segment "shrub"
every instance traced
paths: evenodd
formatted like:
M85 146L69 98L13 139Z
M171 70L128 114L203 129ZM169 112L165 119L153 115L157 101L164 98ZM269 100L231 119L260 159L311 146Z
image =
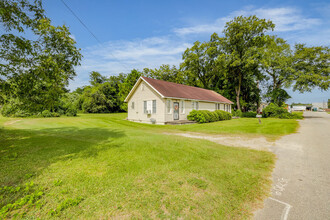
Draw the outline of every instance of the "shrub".
M207 110L202 110L196 111L198 110L192 110L188 116L187 115L188 120L196 121L196 122L201 123L216 122L214 121L230 120L231 118L231 114L227 112L221 110L217 110L212 112Z
M286 109L277 105L273 103L270 103L267 107L263 109L262 116L263 117L265 118L270 117L274 118L289 119L302 119L303 117L303 116L296 114L289 113Z
M249 118L255 118L257 114L256 112L244 112L243 114L242 112L242 117Z
M42 117L52 117L52 113L48 110L45 110L41 113Z
M76 116L77 114L77 109L73 108L68 108L66 111L66 116Z
M284 114L288 112L287 110L273 103L270 103L267 107L263 109L262 116L262 117L266 118L268 117L272 117L279 118L280 115L284 113Z
M239 109L233 112L233 116L238 117L242 117L242 111Z

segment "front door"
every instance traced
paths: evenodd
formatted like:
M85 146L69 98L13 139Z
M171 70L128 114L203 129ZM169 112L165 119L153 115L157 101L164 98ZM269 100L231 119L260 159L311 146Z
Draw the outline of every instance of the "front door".
M179 102L174 102L173 104L174 110L173 114L174 120L179 120Z

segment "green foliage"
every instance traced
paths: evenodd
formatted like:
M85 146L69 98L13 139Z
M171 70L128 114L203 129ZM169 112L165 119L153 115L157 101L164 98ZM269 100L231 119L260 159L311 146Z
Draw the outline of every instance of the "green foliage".
M303 117L303 116L296 114L292 114L287 111L288 110L283 107L280 107L277 105L273 103L270 103L267 107L263 109L262 116L262 117L266 118L269 117L273 118L290 119L302 119Z
M235 111L233 111L233 116L238 117L242 117L242 111L239 109Z
M243 114L242 112L242 117L247 118L256 118L257 113L255 112L244 112Z
M107 81L106 77L102 76L99 72L93 71L90 74L90 83L93 87L94 86L98 84L101 84Z
M58 216L61 212L62 211L69 208L70 207L77 206L82 200L83 202L83 198L82 197L78 197L74 199L69 198L65 199L56 209L50 211L49 214L52 216Z
M317 87L322 90L326 90L330 88L330 68L329 64L330 56L330 48L326 46L308 47L302 44L295 45L294 62L295 74L294 72L295 83L292 88L301 92L307 91L311 91L313 88Z
M161 65L159 69L156 68L154 69L145 68L143 71L143 76L144 74L147 78L148 77L160 80L182 84L184 84L185 83L184 78L185 80L184 74L181 70L177 69L176 66L173 65L171 68L170 65L163 65L165 64Z
M273 103L270 103L267 107L263 109L262 113L262 117L266 118L269 117L274 117L276 118L280 116L278 115L284 114L288 112L285 108L281 107L280 107L277 105Z
M219 110L213 111L213 112L206 110L192 110L187 117L189 119L187 120L195 121L199 123L206 123L219 121L226 120L230 120L231 118L231 114L225 111Z
M41 1L35 1L33 5L30 1L23 0L17 1L7 0L0 2L0 21L5 30L0 37L0 77L1 75L0 86L1 102L5 105L11 105L14 101L15 105L10 107L11 113L5 110L4 115L23 116L35 115L45 110L53 112L58 104L62 94L67 92L66 87L71 79L76 75L74 67L80 64L81 56L79 49L75 47L76 42L71 38L71 34L66 26L52 26L50 20L46 17L42 8ZM28 35L23 32L32 32ZM31 39L26 38L27 36L31 37ZM17 34L17 31L22 33Z
M17 211L24 207L27 209L33 207L40 208L42 204L40 199L44 193L42 189L35 186L34 182L31 181L25 184L25 186L15 186L17 187L9 186L5 186L0 188L0 197L5 199L4 204L0 210L0 219L11 218L20 218L24 217L25 213L24 211Z
M271 82L267 86L267 90L266 97L269 101L276 104L280 106L285 103L286 100L290 98L289 94L282 87L288 88L292 83L294 79L293 75L294 71L293 64L293 55L290 46L286 41L281 38L274 36L269 36L265 47L262 51L262 69L264 70L265 76L264 81L266 83Z

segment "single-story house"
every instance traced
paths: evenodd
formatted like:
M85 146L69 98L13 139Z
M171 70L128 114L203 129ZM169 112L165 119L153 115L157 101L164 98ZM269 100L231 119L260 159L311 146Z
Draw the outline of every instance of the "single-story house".
M220 109L231 113L231 108L232 102L221 95L211 90L204 89L180 84L158 80L141 76L136 83L124 101L128 103L128 120L138 122L158 124L164 124L179 120L187 120L187 117L193 109L200 110L208 110L212 111Z

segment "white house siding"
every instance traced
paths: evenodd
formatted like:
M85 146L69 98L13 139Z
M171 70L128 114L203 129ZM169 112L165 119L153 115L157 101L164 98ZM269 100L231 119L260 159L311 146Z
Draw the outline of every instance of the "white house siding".
M128 101L128 118L126 119L133 121L147 123L151 123L151 119L155 119L157 125L158 124L164 124L165 120L165 105L164 101L158 93L151 88L145 82L141 81L141 82L136 88L132 95ZM149 115L144 113L144 101L153 101L151 100L156 100L156 112L155 114L153 113ZM134 109L132 109L132 102L134 102ZM144 87L143 91L142 87Z
M189 114L193 109L192 102L194 102L189 100L173 99L165 99L165 121L174 121L173 110L173 102L179 102L179 120L187 120L187 117ZM216 109L216 103L212 102L208 102L198 101L199 105L198 103L199 107L198 110L204 110L215 111ZM225 111L225 105L228 106L227 109L231 114L231 105L229 104L222 104L221 102L220 109ZM168 113L167 104L167 100L170 100L171 102L171 108L170 113ZM184 101L184 111L182 114L181 109L181 101Z

